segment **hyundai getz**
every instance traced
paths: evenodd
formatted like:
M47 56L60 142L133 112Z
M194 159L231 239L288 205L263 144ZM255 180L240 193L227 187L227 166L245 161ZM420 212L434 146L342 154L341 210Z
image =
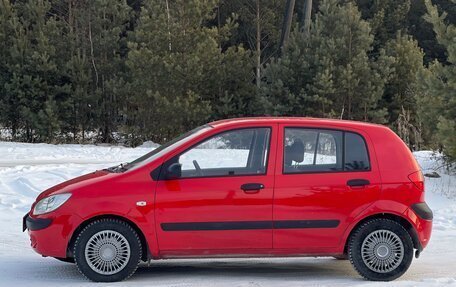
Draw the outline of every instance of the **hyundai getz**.
M41 193L23 220L23 229L28 231L33 249L40 254L75 263L81 274L94 281L112 282L125 279L132 275L141 261L176 258L242 257L332 256L341 259L348 259L359 274L367 279L385 281L397 279L408 269L414 256L418 257L429 242L432 224L432 212L425 202L423 176L417 163L408 148L396 134L384 126L351 121L304 118L278 118L268 117L221 120L197 128L165 144L132 162L98 171L64 182Z

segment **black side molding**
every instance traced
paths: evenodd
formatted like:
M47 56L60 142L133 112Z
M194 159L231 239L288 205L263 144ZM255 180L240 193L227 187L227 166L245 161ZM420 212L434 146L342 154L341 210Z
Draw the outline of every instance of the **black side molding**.
M274 229L294 229L315 228L335 228L339 225L340 221L338 220L282 220L280 221L274 221Z
M242 221L220 222L189 222L167 223L161 223L161 227L163 231L215 231L238 230L276 229L295 229L318 228L335 228L340 224L339 220L281 220L277 221Z
M272 221L241 221L237 222L193 222L171 223L161 223L162 230L165 231L215 231L238 230L247 230L268 229L272 229Z
M433 218L433 213L432 211L424 201L423 203L421 203L413 204L411 207L414 212L421 218L427 220L432 220Z
M49 219L35 218L37 219L31 218L28 214L24 216L23 221L23 231L25 231L27 229L31 230L29 231L33 231L40 230L46 228L50 225L51 225L52 221L53 220Z

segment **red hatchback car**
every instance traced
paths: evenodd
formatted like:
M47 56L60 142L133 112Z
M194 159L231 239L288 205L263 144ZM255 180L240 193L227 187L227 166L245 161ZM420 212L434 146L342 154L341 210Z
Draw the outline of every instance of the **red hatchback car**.
M347 257L360 275L371 280L393 280L402 275L410 266L414 253L417 258L429 241L432 227L432 212L425 202L423 176L411 152L396 134L384 126L350 121L304 118L268 118L246 118L217 121L197 128L156 149L132 162L85 175L52 187L39 195L28 214L24 217L23 230L28 229L32 248L40 254L75 263L83 275L94 281L116 281L125 279L132 275L141 261L172 258L322 256Z

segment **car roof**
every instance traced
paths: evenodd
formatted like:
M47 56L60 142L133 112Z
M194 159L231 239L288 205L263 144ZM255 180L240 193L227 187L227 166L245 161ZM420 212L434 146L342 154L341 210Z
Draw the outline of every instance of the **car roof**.
M274 117L249 117L237 118L225 119L216 121L209 123L210 126L217 127L225 126L230 125L234 125L240 123L249 123L253 125L256 124L267 123L290 124L307 124L327 126L342 127L347 127L364 129L369 128L386 128L385 126L378 124L357 121L334 119L324 118L302 117Z

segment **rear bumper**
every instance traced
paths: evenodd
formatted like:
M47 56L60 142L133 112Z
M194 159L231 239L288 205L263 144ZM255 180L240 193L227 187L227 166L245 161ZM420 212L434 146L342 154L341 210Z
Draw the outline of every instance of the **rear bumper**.
M425 202L423 202L421 203L413 204L411 207L412 209L415 213L417 215L421 218L427 220L432 220L433 218L433 213L432 211Z
M418 237L418 239L422 250L426 247L430 240L432 231L432 211L427 211L424 213L420 212L423 210L418 209L418 211L414 211L418 208L414 205L407 209L404 214L411 221L416 232ZM420 216L422 216L430 219L425 219Z

